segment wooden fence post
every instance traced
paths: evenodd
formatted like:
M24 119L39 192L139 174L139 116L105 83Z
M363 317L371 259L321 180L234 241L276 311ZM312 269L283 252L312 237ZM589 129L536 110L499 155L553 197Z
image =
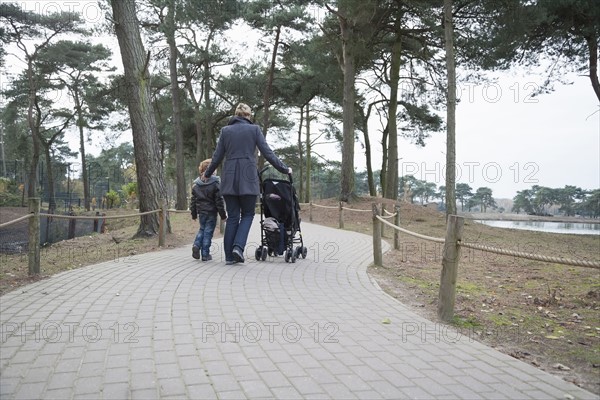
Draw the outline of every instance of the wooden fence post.
M225 225L226 223L223 219L219 217L219 232L222 234L224 234L225 229Z
M382 202L381 205L381 210L380 214L382 218L385 218L385 203ZM381 236L382 238L385 237L385 224L381 223L380 222Z
M449 322L453 320L456 290L457 273L460 257L460 247L458 243L462 237L464 222L464 218L453 215L449 215L447 223L447 228L444 246L442 264L441 281L439 293L438 312L438 316L442 321Z
M33 217L29 219L28 232L28 271L29 275L35 275L40 273L40 219L39 215L40 211L40 198L29 198L29 212L33 213Z
M313 222L313 212L312 214L313 209L313 205L312 201L310 202L309 203L309 221L312 222Z
M339 229L344 229L343 209L343 202L340 201L339 204Z
M167 203L164 199L161 201L161 205L159 213L159 247L164 247L166 241L167 219Z
M373 256L374 260L373 262L375 266L382 266L382 255L381 234L380 221L376 218L379 214L378 207L376 203L372 203L372 208L373 230Z
M394 225L399 226L400 226L400 206L399 204L395 204L394 209L395 214L394 221ZM395 250L399 250L400 246L399 237L399 231L395 229L394 230L394 248Z
M73 239L75 238L76 226L76 219L69 219L68 222L68 239ZM75 216L75 214L72 210L67 214L70 216Z

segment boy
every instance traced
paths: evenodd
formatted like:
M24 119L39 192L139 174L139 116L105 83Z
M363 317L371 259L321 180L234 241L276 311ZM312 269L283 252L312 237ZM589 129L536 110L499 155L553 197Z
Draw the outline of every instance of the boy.
M198 259L202 258L202 262L212 260L210 253L211 242L216 225L217 217L217 212L224 222L227 218L223 198L220 192L219 176L212 176L203 182L199 177L195 179L192 189L192 194L190 208L192 219L196 220L199 215L200 227L195 239L192 249L192 254L193 258ZM211 162L211 158L201 162L199 166L199 176L203 176Z

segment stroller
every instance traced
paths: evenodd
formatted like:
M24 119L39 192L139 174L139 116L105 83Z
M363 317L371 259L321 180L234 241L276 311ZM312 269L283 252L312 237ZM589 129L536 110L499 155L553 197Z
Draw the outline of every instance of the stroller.
M261 245L256 249L255 256L257 261L266 260L267 255L271 256L284 255L285 261L295 263L296 259L307 257L307 249L304 245L300 228L300 222L299 213L300 207L293 183L291 174L288 174L288 180L274 179L262 179L262 175L269 167L268 165L259 172L261 195L260 199L261 219Z

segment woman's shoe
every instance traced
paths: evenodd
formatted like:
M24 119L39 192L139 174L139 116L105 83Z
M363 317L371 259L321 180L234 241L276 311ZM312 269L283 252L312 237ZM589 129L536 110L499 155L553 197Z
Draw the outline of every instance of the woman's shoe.
M245 260L244 259L243 252L237 247L235 247L232 251L233 257L235 262L244 263Z

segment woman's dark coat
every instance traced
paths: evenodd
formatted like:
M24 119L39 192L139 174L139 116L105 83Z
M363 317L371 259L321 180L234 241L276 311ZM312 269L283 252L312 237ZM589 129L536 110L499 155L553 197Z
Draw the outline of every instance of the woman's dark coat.
M221 195L260 195L260 190L255 151L256 147L265 159L278 170L283 173L288 173L288 167L278 159L268 145L259 127L253 124L246 118L236 116L231 118L228 125L222 128L219 139L210 164L205 173L205 177L210 177L218 166L224 160L220 175L221 181Z

